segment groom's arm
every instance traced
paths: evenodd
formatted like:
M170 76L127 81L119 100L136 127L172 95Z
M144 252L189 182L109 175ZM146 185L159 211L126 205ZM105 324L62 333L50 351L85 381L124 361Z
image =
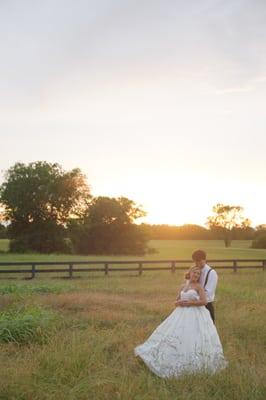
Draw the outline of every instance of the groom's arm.
M209 274L208 281L204 289L205 289L205 291L207 299L208 302L212 302L214 300L215 292L218 280L218 276L215 270L211 270Z

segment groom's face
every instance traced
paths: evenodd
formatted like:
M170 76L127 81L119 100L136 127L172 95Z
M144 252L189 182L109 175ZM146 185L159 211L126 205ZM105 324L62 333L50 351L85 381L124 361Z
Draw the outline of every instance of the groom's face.
M202 269L205 265L206 264L206 260L205 259L203 260L195 260L195 264L198 268Z

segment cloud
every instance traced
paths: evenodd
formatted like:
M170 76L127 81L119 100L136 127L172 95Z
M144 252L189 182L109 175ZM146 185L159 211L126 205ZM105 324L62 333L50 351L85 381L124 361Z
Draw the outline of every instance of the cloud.
M103 0L97 3L84 0L63 0L40 2L27 0L22 2L16 1L0 3L0 35L3 39L1 45L0 86L5 102L36 102L46 89L61 82L65 87L74 82L83 82L89 86L91 81L114 80L119 83L120 79L152 75L155 82L164 75L173 80L183 71L187 75L211 82L214 86L233 88L246 86L248 81L255 76L262 75L266 67L266 28L265 23L266 3L259 1L233 0L229 1L211 0L196 1L144 0L140 3L132 0Z
M251 86L247 86L245 87L229 87L224 89L218 90L217 89L216 94L228 94L241 93L250 92L254 90L255 90L255 88Z

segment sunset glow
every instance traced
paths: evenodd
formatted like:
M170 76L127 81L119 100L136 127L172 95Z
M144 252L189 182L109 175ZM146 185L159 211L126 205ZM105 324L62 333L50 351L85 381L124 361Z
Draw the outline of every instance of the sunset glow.
M98 3L82 0L77 4L69 0L64 7L49 0L39 7L33 1L11 4L4 2L0 7L0 30L4 39L2 46L2 62L0 66L0 96L1 182L5 171L17 161L28 162L42 160L60 163L64 169L79 167L87 176L93 195L125 196L142 205L148 214L144 222L175 224L194 223L204 225L215 203L240 205L254 226L266 222L265 130L266 72L266 51L265 4L259 2L224 2L197 1L187 2L160 1L153 3L144 0L140 6L133 2L105 1Z

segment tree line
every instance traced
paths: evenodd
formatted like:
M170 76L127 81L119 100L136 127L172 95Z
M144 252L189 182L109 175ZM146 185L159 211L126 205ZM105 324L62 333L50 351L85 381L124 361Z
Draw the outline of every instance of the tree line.
M167 224L157 225L143 224L148 232L151 239L156 240L220 240L224 240L224 233L223 229L215 228L206 228L200 225L192 224L185 224L180 226L168 225ZM235 227L231 230L230 234L231 240L253 240L257 233L257 229L252 227L240 228Z
M136 224L137 219L145 216L146 212L132 200L125 197L114 198L105 196L93 197L86 178L78 167L66 172L58 163L50 163L43 161L39 161L26 164L18 162L6 171L4 181L0 187L1 220L0 229L0 238L6 237L10 238L10 252L33 252L48 253L57 252L81 254L127 254L142 255L149 251L148 240L154 239L223 239L226 246L230 246L231 241L235 239L253 239L253 244L259 238L266 233L266 227L262 225L252 229L250 220L243 217L243 209L239 206L233 206L218 204L213 208L213 215L208 217L206 227L190 224L179 226L143 224Z

